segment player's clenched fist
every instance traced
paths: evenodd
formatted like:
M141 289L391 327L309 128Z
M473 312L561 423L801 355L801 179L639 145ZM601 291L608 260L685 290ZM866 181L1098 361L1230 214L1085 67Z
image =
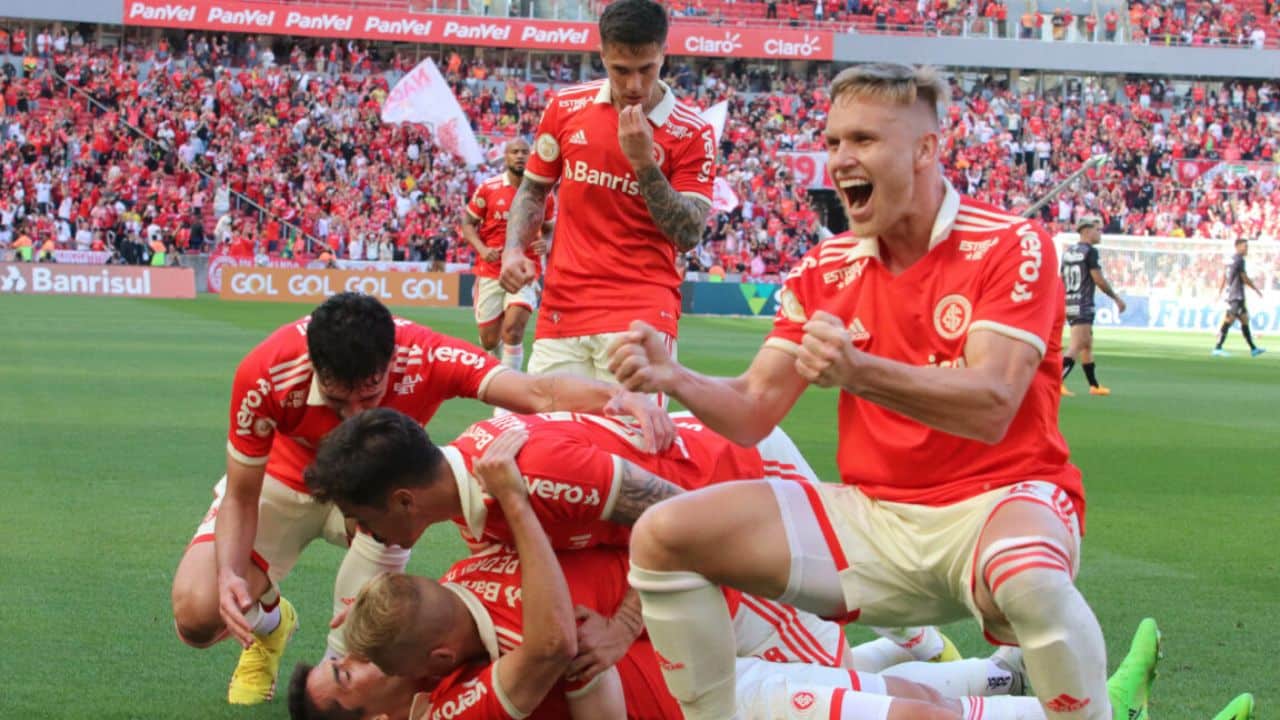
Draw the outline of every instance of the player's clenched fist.
M516 457L528 439L528 432L521 428L514 428L503 433L494 440L481 458L475 462L473 469L474 475L488 493L500 502L525 496L527 491L520 471L516 463Z
M634 169L638 170L654 163L653 140L653 130L641 105L632 105L622 109L619 114L618 137L620 146L624 154Z
M502 266L499 281L504 290L511 293L517 292L535 279L537 272L537 265L521 251L505 251L502 256Z
M664 336L651 326L641 321L634 321L628 330L615 339L609 349L610 360L609 369L619 383L628 389L636 392L657 393L669 392L669 385L674 375L676 365L667 349Z
M843 322L833 314L823 311L817 311L803 328L805 333L796 360L796 371L809 382L824 387L844 387L850 385L855 372L856 350L852 345L851 337Z

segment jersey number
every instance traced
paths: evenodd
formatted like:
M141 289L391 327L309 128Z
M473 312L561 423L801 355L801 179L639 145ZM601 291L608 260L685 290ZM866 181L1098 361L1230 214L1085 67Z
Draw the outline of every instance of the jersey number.
M1083 276L1083 271L1081 265L1069 265L1064 267L1063 274L1063 278L1067 293L1078 293L1081 288Z

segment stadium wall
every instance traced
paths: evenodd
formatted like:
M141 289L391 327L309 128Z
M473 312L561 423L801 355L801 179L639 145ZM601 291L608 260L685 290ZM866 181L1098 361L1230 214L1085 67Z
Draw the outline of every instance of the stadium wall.
M1192 48L1116 43L1072 43L1035 40L840 34L834 36L834 57L837 62L863 62L872 61L901 62L902 58L944 66L959 67L1017 69L1111 75L1121 73L1202 77L1274 79L1280 72L1280 50L1266 50L1199 47Z
M37 3L30 0L0 0L0 17L36 20L54 20L116 25L123 25L123 5L109 0L41 0Z

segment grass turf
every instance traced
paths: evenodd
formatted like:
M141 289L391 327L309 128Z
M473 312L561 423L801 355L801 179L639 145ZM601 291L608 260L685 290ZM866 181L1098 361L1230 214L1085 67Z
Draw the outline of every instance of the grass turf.
M181 644L173 634L168 603L172 572L222 473L230 380L237 361L268 331L307 312L306 306L232 303L6 296L0 304L0 601L6 619L0 661L0 718L285 718L283 683L295 661L316 659L322 652L339 549L318 542L307 551L283 589L299 609L303 625L288 651L276 702L255 708L230 708L223 698L236 651L228 643L200 653ZM1100 380L1116 392L1109 398L1089 397L1079 370L1070 378L1079 396L1063 400L1062 424L1089 490L1088 533L1080 584L1104 626L1114 669L1140 617L1154 615L1164 629L1166 653L1153 699L1153 718L1208 718L1238 691L1253 690L1265 714L1280 701L1271 651L1276 649L1275 618L1280 616L1280 557L1271 544L1280 534L1276 438L1280 436L1280 361L1274 356L1210 359L1207 335L1099 331L1097 341ZM704 372L736 373L746 366L768 325L751 319L687 318L682 326L681 359ZM830 391L807 393L783 424L823 477L833 477L835 398ZM429 531L413 554L410 570L437 575L464 552L455 532L442 526ZM472 401L446 403L431 426L436 439L447 440L487 412ZM473 338L471 317L465 309L403 313L458 337ZM990 652L971 622L946 627L966 655ZM1239 352L1243 341L1234 334L1228 346Z

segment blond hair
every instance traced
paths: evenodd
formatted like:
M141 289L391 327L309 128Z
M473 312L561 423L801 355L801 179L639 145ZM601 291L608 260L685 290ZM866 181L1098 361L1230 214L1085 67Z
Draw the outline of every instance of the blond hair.
M840 72L831 82L830 97L833 104L843 99L879 101L906 106L919 102L933 109L935 121L947 99L948 87L936 69L930 66L911 66L893 63L869 63L850 67Z
M344 631L348 652L366 659L383 668L403 657L403 653L412 649L414 633L407 631L414 626L422 598L419 586L411 576L400 573L385 573L376 577L361 589L344 624Z

